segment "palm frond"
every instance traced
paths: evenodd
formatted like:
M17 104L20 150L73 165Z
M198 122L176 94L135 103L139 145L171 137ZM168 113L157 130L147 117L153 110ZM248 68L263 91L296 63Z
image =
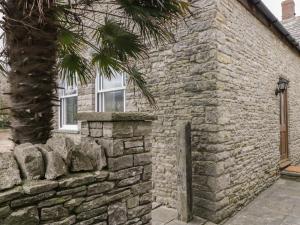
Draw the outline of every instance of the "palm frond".
M70 86L71 85L77 84L77 80L78 81L83 84L85 84L90 80L92 79L93 75L90 65L87 59L86 59L80 55L79 55L74 52L70 52L66 53L67 52L63 53L62 54L60 58L59 57L58 66L59 70L58 70L62 80L66 80Z
M77 81L84 84L88 82L93 76L91 65L88 59L84 55L84 48L86 45L85 43L79 35L67 29L61 28L57 38L58 44L58 70L60 75L62 79L67 81L71 85L76 84Z
M130 31L119 22L106 18L104 26L99 26L94 33L94 38L98 45L104 48L108 48L115 52L116 55L120 61L128 61L130 57L136 60L142 58L147 54L147 49L145 45L139 37L139 36L134 33Z
M139 89L144 97L148 100L149 104L153 106L154 107L156 107L156 102L154 97L147 87L147 83L144 77L144 73L143 75L137 68L133 67L132 68L128 68L127 67L126 72L128 75L128 83L131 84L136 85Z
M189 8L189 4L183 1L179 0L121 0L116 0L120 6L119 8L123 10L127 16L129 18L139 27L140 35L150 42L154 41L156 45L161 41L167 41L173 38L172 33L170 29L174 21L183 16L187 13Z
M118 60L116 56L114 51L112 51L108 48L103 48L98 52L94 53L92 56L92 64L98 69L101 74L102 75L109 79L110 79L113 77L114 77L115 72L122 72L126 69L125 68L122 62Z

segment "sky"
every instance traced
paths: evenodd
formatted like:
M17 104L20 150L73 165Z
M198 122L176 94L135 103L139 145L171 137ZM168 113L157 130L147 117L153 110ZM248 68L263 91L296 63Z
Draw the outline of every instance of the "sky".
M265 4L273 13L277 18L281 20L281 4L282 0L262 0ZM300 0L293 0L295 1L296 9L296 16L300 16Z

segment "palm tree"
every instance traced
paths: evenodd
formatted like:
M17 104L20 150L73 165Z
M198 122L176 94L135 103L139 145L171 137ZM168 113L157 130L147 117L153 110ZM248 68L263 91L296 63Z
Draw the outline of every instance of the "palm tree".
M78 82L85 83L94 77L93 68L99 69L102 75L108 78L114 77L115 71L120 73L125 72L128 76L128 80L138 87L151 104L154 104L154 99L146 87L144 76L135 68L134 63L145 58L149 46L154 46L172 39L171 29L178 19L184 16L188 11L188 3L179 0L35 0L1 0L0 4L4 15L1 27L4 31L3 37L5 41L0 68L7 76L10 84L11 109L11 125L14 142L18 144L27 142L36 143L45 143L51 135L54 114L52 109L57 100L56 96L58 73L71 84ZM4 69L7 62L9 70Z

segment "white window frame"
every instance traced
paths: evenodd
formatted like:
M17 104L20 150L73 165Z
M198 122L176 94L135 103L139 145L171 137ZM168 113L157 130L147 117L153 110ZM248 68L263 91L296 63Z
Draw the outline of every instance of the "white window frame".
M121 75L122 77L122 87L112 88L107 89L103 89L103 76L99 74L99 70L97 73L95 84L96 82L95 89L95 111L98 112L105 112L104 109L104 100L103 102L104 97L103 97L105 92L106 93L116 91L123 91L124 93L124 112L126 112L126 75L122 74L115 74L117 75ZM99 96L101 96L101 107L99 104Z
M65 108L65 100L68 98L77 97L77 105L78 103L78 89L77 85L75 88L76 90L76 94L66 95L65 92L65 87L67 86L66 82L61 82L63 85L63 89L59 90L59 99L60 103L59 114L59 129L62 130L78 131L79 129L78 124L74 125L69 125L65 124L66 115Z

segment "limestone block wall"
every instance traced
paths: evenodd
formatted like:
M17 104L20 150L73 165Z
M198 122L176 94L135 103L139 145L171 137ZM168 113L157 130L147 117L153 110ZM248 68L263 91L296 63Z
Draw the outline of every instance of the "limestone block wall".
M153 109L149 105L139 94L134 88L129 88L127 93L128 111L154 112L158 116L158 120L154 122L153 131L153 195L156 202L161 203L176 208L177 194L177 179L176 156L177 145L176 126L181 121L190 121L192 126L193 172L193 189L195 196L203 191L207 194L206 199L210 194L210 184L207 183L207 175L204 171L208 170L211 166L208 158L214 156L209 149L215 138L216 131L215 126L217 117L216 110L217 103L216 92L217 61L216 57L217 49L215 20L217 11L215 0L194 0L190 3L195 7L191 7L193 16L189 16L174 29L176 41L165 45L157 49L152 49L150 56L141 66L142 71L146 74L148 85L157 102L157 109ZM197 212L197 201L194 201L194 211Z
M151 225L152 196L151 191L152 187L151 182L151 146L149 137L151 133L151 122L155 117L143 114L121 113L117 114L111 113L85 113L79 116L83 123L81 144L77 145L68 138L58 138L50 139L46 145L36 145L26 144L18 146L12 151L4 151L0 153L0 225L14 225L18 224L35 225L43 224L52 225L84 225L88 224L107 225L135 224L144 225Z
M215 129L218 130L216 137L217 142L210 151L216 155L212 159L215 163L214 169L215 173L212 188L214 195L212 197L213 205L201 198L202 210L200 214L215 221L219 221L241 208L251 201L256 195L269 186L278 178L280 154L279 150L280 142L280 128L279 117L280 113L279 96L275 96L274 91L280 76L290 81L288 89L289 133L289 140L290 160L294 163L298 163L300 159L300 96L299 87L300 55L290 47L277 35L261 22L236 0L223 0L218 2L216 20L218 49L217 58L218 62L217 91L218 105L216 109L216 124Z
M193 192L194 214L198 215L213 221L221 221L250 202L256 195L269 186L279 177L279 137L280 133L279 118L279 97L275 97L275 89L280 76L290 81L288 92L289 98L289 137L290 159L294 164L300 161L300 105L299 78L300 61L299 54L291 48L236 0L199 0L191 3L199 7L193 9L193 17L186 18L186 23L179 25L176 35L176 42L152 51L149 60L142 65L152 92L156 97L158 108L155 112L158 117L153 130L153 160L154 200L176 208L176 142L176 125L181 120L190 120L192 127ZM140 98L130 94L135 92L131 90L128 95L130 109L140 111L154 111Z
M78 112L94 112L95 110L95 81L91 81L87 84L83 85L79 85L78 90Z

